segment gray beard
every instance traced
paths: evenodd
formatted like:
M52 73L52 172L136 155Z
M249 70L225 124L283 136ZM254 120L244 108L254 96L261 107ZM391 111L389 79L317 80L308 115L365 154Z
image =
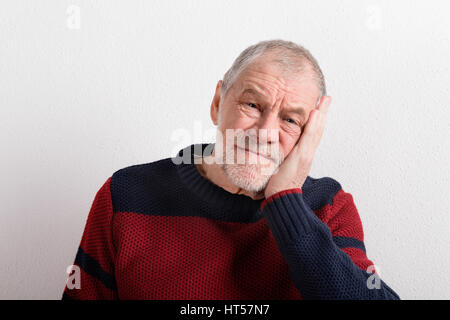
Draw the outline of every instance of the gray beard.
M266 187L269 181L272 174L268 175L261 175L259 166L252 164L227 164L225 163L220 165L220 167L224 172L228 179L235 185L249 192L256 193L263 191ZM243 171L250 172L251 176L247 178L242 175ZM277 169L275 167L274 171Z

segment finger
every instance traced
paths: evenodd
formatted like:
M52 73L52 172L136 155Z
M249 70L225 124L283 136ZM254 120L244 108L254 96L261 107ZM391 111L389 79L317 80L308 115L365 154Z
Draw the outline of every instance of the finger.
M331 96L322 96L319 103L318 107L312 110L311 110L309 119L308 120L307 126L305 126L305 131L320 131L323 126L324 126L325 118L328 112L329 107L331 102Z
M331 102L331 96L322 96L319 103L318 107L310 111L310 112L307 124L305 126L303 134L304 137L300 137L299 143L300 145L300 140L309 140L304 143L309 145L309 144L313 145L319 141L325 126L326 116L330 106Z
M303 128L303 130L299 139L294 147L294 152L298 152L301 146L301 140L309 140L303 144L309 144L313 139L312 135L315 133L317 134L319 131L323 131L325 119L324 115L326 115L328 111L329 106L331 102L331 96L322 96L319 102L318 107L311 110L308 118L307 122ZM304 137L308 135L310 137Z
M318 108L319 109L321 114L319 122L320 122L318 130L321 132L324 130L325 126L326 118L331 102L331 96L323 96L319 105Z
M314 109L310 111L308 120L300 137L293 150L293 157L300 158L308 158L313 155L314 151L314 147L315 137L317 131L320 124L320 118L321 114L319 109Z
M329 109L330 103L331 105L331 100L332 100L331 96L323 96L319 104L318 108L322 113L327 114Z
M320 124L321 120L321 116L322 112L318 109L314 109L310 111L308 122L305 127L305 134L309 134L312 133L317 130L317 129Z

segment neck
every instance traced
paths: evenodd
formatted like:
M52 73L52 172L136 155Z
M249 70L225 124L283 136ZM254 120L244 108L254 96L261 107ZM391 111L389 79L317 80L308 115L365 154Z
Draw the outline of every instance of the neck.
M255 200L264 199L264 189L260 192L250 192L239 187L233 184L226 175L222 169L215 161L215 148L211 154L203 158L201 163L196 165L201 175L220 187L229 192L235 194L240 194L245 195Z

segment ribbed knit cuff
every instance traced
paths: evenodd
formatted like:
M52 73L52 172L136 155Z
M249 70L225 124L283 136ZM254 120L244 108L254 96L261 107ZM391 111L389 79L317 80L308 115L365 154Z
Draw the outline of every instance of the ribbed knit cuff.
M305 202L300 187L292 189L281 191L264 200L261 204L260 210L266 219L276 241L283 245L287 245L296 241L305 235L317 230L317 227L322 223Z

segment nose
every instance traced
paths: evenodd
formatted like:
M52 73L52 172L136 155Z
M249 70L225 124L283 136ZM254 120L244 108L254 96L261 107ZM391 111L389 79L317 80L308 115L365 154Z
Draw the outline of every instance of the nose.
M263 143L264 141L259 140L265 140L268 145L274 144L279 141L279 120L277 114L274 112L267 112L260 118L257 124L258 136L258 143Z

